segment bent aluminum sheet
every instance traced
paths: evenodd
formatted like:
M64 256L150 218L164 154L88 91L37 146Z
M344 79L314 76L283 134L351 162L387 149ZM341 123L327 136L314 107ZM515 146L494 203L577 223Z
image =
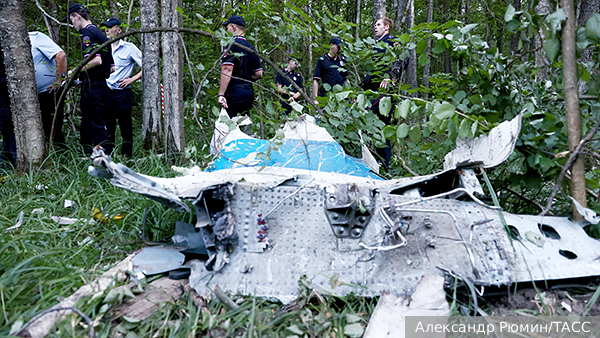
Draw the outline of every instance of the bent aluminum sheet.
M324 213L323 189L316 186L305 188L275 211L267 220L269 238L273 241L273 247L263 252L256 236L259 226L256 221L257 215L265 212L296 190L294 187L258 188L258 200L253 204L249 186L242 183L236 185L233 209L237 217L237 230L240 242L230 256L230 262L219 272L208 271L198 264L193 268L190 283L198 292L209 293L208 288L217 284L223 288L244 294L278 298L285 303L295 298L298 278L306 274L320 292L344 295L352 292L364 296L377 296L387 289L398 295L411 294L423 274L443 274L442 267L482 285L498 285L524 281L569 278L600 274L600 246L598 241L587 236L579 226L564 218L515 215L504 213L506 220L514 229L516 240L510 240L499 219L498 212L473 203L447 199L434 199L420 203L406 196L379 194L376 202L378 210L385 206L416 202L396 208L410 219L410 230L405 235L408 245L386 252L364 250L359 244L376 245L381 237L383 222L379 212L375 212L361 239L340 239L334 235ZM542 246L527 239L532 233L543 239ZM332 288L331 280L337 275L344 284ZM552 235L552 229L561 236Z

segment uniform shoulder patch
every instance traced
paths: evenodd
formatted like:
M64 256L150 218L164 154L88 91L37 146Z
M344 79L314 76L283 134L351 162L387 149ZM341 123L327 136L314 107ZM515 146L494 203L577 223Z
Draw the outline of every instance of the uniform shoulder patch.
M88 36L84 36L82 39L82 43L86 46L90 46L91 44L91 38Z

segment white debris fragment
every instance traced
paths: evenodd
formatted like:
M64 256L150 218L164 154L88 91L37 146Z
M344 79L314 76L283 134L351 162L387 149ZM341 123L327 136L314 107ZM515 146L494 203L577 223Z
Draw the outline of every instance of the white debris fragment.
M24 212L22 210L19 215L17 223L15 225L8 228L4 231L11 231L20 227L23 223L24 216Z

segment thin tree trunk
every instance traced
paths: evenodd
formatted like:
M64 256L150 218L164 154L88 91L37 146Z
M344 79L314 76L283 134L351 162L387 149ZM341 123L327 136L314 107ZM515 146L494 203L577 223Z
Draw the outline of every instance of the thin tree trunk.
M401 32L402 30L402 24L405 20L404 21L405 17L404 15L407 8L408 2L408 0L395 0L397 1L396 10L394 21L394 26L395 24L394 31L397 32Z
M144 149L159 150L161 147L161 97L159 67L159 33L148 33L143 35L141 44L143 53L142 60L143 70L142 85L143 89L142 106L143 121L142 126L143 145ZM140 0L141 24L141 28L154 28L158 27L158 7L156 1L148 0Z
M563 82L568 132L568 138L569 150L572 151L577 147L581 140L581 118L579 108L579 104L577 80L577 69L575 43L576 38L575 25L576 19L574 13L573 0L561 0L560 3L562 8L565 12L567 19L562 31ZM572 166L571 192L573 197L584 207L587 205L585 186L585 179L584 158L579 155ZM584 219L577 211L573 204L573 213L575 221L580 221Z
M542 48L545 37L541 26L534 38L534 48L536 49L535 56L535 67L540 70L536 75L536 80L539 82L545 81L548 76L548 70L550 62L546 56L545 52ZM535 8L535 13L540 16L544 16L552 12L552 7L548 0L540 0L538 4Z
M598 12L600 3L600 0L582 0L578 2L577 15L577 26L585 26L589 18ZM586 63L591 60L593 51L593 47L587 47L583 52L581 56L580 60L577 61L580 63ZM588 83L580 78L578 82L579 87L578 90L580 94L585 94L588 89Z
M511 40L510 47L512 53L515 54L518 52L518 43L520 38L519 33L515 33L511 36ZM513 6L517 12L521 10L521 0L513 0Z
M430 88L429 80L431 64L431 60L429 56L431 52L431 47L432 39L428 37L426 52L428 62L423 66L423 80L422 80L424 88ZM428 7L427 22L430 23L433 21L433 0L429 0ZM427 92L423 92L423 98L427 99L429 96Z
M385 17L387 13L386 10L386 0L373 0L373 22L375 22L378 18L382 17Z
M182 152L185 146L183 108L183 55L178 34L174 32L166 32L162 34L163 67L163 77L165 108L165 119L164 123L165 137L165 153L175 153ZM180 15L177 10L178 0L162 0L162 27L180 27Z
M359 40L360 34L359 35L360 28L361 8L361 0L356 0L356 20L355 41Z
M17 172L24 172L28 170L30 165L35 169L41 167L45 154L45 147L39 103L37 93L31 47L23 12L19 0L0 0L0 44L3 48L7 79L17 150Z
M409 54L411 62L409 63L408 68L407 80L411 87L412 88L417 88L418 85L417 80L417 63L416 48L414 48L409 50ZM414 24L414 0L409 0L407 20L407 25L406 30L410 31ZM416 93L413 94L416 96Z

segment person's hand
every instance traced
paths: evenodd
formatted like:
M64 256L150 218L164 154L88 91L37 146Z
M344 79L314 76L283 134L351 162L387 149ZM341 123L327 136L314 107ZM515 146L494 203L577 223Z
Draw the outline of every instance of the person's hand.
M224 108L227 109L228 107L227 101L224 95L219 95L218 100L219 105Z
M387 86L392 82L388 79L384 79L380 84L380 88L388 89L387 88Z
M131 77L121 80L117 81L119 82L119 88L125 88L132 84L134 81Z
M296 100L302 95L300 94L302 93L298 92L296 93L292 96L294 100Z
M317 107L319 103L317 99L315 99L314 102L314 103Z

